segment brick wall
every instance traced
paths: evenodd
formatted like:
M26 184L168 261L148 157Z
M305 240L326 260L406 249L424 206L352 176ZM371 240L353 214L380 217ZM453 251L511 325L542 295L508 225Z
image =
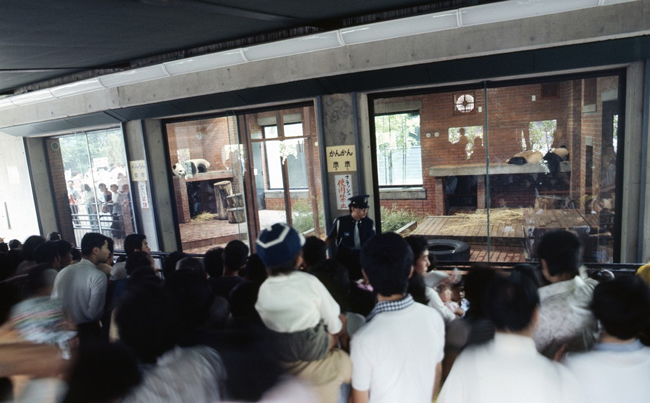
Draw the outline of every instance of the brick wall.
M522 134L528 150L532 148L529 139L529 122L556 119L557 127L552 147L567 146L572 161L571 188L571 197L575 200L585 197L585 153L587 141L593 144L593 193L597 192L601 169L600 163L602 130L601 94L605 91L616 89L618 84L617 77L597 78L597 110L593 112L583 112L583 80L558 82L557 95L543 97L541 84L535 84L489 89L487 109L488 114L489 154L490 163L504 163L515 154L522 151ZM477 138L470 154L466 149L468 141L463 135L455 145L449 138L449 129L473 126L485 126L485 98L482 90L438 93L376 100L377 103L396 103L421 100L420 123L422 154L423 183L427 191L427 200L403 200L397 205L410 208L422 214L435 215L445 214L442 178L431 177L428 172L430 167L447 165L462 166L469 164L485 164L486 152L485 127L483 139ZM535 199L533 175L493 175L491 179L491 207L532 207ZM475 97L475 107L473 113L463 114L454 111L454 95L469 93ZM391 207L396 201L381 201L382 206ZM569 195L569 184L568 179L563 193ZM479 209L483 201L478 200Z

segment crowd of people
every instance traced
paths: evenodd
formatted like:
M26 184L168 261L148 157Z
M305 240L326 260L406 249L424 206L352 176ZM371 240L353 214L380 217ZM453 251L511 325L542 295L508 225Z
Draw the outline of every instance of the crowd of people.
M509 270L497 270L487 265L477 265L463 275L438 271L429 257L426 239L389 233L373 235L361 245L358 262L350 262L350 252L327 259L327 243L315 237L306 238L284 223L265 228L254 243L254 254L246 243L236 240L208 251L202 259L174 251L160 265L153 260L145 235L131 234L124 239L125 255L114 262L112 238L91 231L83 237L79 250L55 233L0 245L0 401L41 402L427 402L453 403L472 402L648 402L650 386L644 379L650 371L650 287L646 281L648 268L640 269L640 275L601 275L595 281L580 264L581 246L578 237L567 231L547 232L538 245L539 266L519 265ZM358 281L349 272L360 268Z

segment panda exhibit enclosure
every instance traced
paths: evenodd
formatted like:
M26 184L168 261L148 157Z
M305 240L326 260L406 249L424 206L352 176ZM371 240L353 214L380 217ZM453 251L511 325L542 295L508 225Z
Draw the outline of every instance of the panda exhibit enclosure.
M268 110L195 120L173 121L166 124L166 129L175 203L183 251L201 253L212 247L222 245L234 239L247 240L255 238L260 229L277 222L287 222L305 234L314 234L324 237L325 233L322 210L322 193L319 154L313 106L306 104L278 110Z
M418 218L418 226L412 233L435 239L457 239L471 245L471 261L525 261L534 258L536 241L548 230L567 229L577 232L584 246L584 261L612 262L615 258L616 182L618 158L618 128L622 107L619 98L621 76L610 73L598 76L516 83L486 83L484 87L378 95L373 99L375 114L375 143L380 181L381 206L409 210ZM417 193L417 183L410 184L410 194L399 180L410 177L409 159L417 156L421 162L421 192ZM420 117L416 126L383 123L404 113ZM383 172L392 170L392 176L386 175L382 184ZM395 151L387 153L388 145Z

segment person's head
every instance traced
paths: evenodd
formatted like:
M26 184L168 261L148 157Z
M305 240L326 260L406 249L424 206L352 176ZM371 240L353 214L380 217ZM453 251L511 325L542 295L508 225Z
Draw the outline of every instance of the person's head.
M13 239L9 241L9 246L11 250L18 250L22 248L22 243L17 239Z
M465 298L469 301L470 307L467 313L468 316L482 318L486 316L484 303L486 290L493 278L497 275L496 271L492 269L486 264L474 264L468 274L464 275L464 280Z
M112 238L108 237L106 239L108 244L108 248L110 252L109 255L104 263L108 265L112 266L114 262L113 260L114 256L114 241Z
M200 273L204 277L206 277L206 273L202 263L200 259L193 257L185 257L178 261L176 265L176 271L194 271Z
M247 245L241 241L237 240L233 240L228 243L225 248L223 256L224 262L224 267L227 272L233 273L237 273L246 263L247 257L248 257L249 249Z
M139 234L131 234L127 235L124 241L124 249L127 255L127 256L137 251L142 251L150 254L150 249L145 235Z
M74 182L72 180L68 180L70 181L67 181L67 184L69 189L73 189L74 187Z
M0 253L5 253L9 251L9 247L7 243L3 242L0 242Z
M105 262L109 256L111 252L110 253L108 238L100 233L89 232L84 235L81 244L81 253L83 257L96 264Z
M415 271L422 275L428 271L430 265L428 245L426 238L419 236L409 236L403 239L407 242L413 253L414 259L414 271Z
M106 185L103 183L99 183L98 187L102 192L106 191Z
M93 191L92 190L92 188L87 184L85 184L83 185L84 191L89 192Z
M79 262L81 259L82 258L80 250L73 246L70 252L72 260L71 259L71 264L74 263Z
M327 259L327 247L325 242L319 238L315 236L311 236L306 238L305 242L302 249L303 264L307 269L312 266Z
M142 376L138 367L136 358L130 349L121 343L98 342L80 345L78 354L72 365L67 381L68 386L63 403L93 402L106 402L119 401L128 394L131 389L140 383Z
M117 184L111 184L110 187L111 192L116 193L118 192L118 188L119 189Z
M451 290L452 294L451 299L453 301L458 302L465 298L464 283L463 279L460 282L456 283L451 286Z
M119 331L120 341L131 347L140 360L145 363L155 363L158 357L174 347L180 334L179 318L174 300L161 286L147 284L132 289L125 293L121 298L115 311L115 322Z
M134 252L128 256L125 264L125 268L127 276L131 276L132 273L137 269L143 267L149 267L153 269L154 262L151 256L147 253L142 251L137 251L139 252Z
M62 237L60 233L53 231L48 234L46 238L47 241L57 241L62 240Z
M437 289L441 300L446 303L451 301L452 296L451 283L446 281L443 281L437 285Z
M27 238L24 243L22 247L23 259L30 261L34 261L34 252L37 247L46 242L45 238L38 235L34 235Z
M176 265L178 261L186 257L188 255L180 251L174 251L165 257L163 265L163 274L166 279L171 273L173 273L176 269Z
M485 311L494 324L497 330L504 332L523 332L534 326L536 311L539 305L539 296L533 278L527 273L512 269L509 273L498 273L492 280L485 293Z
M34 259L37 264L47 264L50 268L59 269L61 260L60 258L58 241L47 241L38 246L34 251Z
M397 294L404 294L408 286L408 279L411 275L413 262L413 254L409 246L400 235L392 232L380 234L372 238L362 247L360 257L363 270L370 283L376 292L383 296L389 296Z
M189 331L197 328L205 324L209 317L213 296L211 289L205 274L197 270L185 269L180 269L171 274L164 282L164 288L169 291L174 298L179 309L180 317L181 322L185 331Z
M350 283L349 274L347 268L334 259L327 259L317 263L314 265L309 267L309 272L321 281L338 304L342 311L349 309L349 291Z
M71 264L72 260L72 251L73 247L69 242L62 240L56 242L58 248L58 252L60 259L60 268L64 268Z
M257 254L251 254L247 260L244 270L245 276L246 279L259 285L260 285L266 280L268 276L265 265Z
M57 274L56 270L52 268L47 264L39 264L30 270L27 276L27 282L26 287L27 291L30 296L49 296L51 293L55 278Z
M357 195L359 196L354 196L348 199L350 201L349 206L349 210L352 217L356 222L366 217L369 206L368 203L368 199L369 195Z
M542 271L545 276L551 283L572 278L576 276L580 265L581 245L579 238L573 233L568 231L560 230L546 233L542 238L537 249L537 253L542 267Z
M204 267L206 271L210 277L220 277L223 275L224 267L223 255L224 249L221 247L217 247L209 249L205 254L203 261Z
M600 283L595 288L591 305L591 310L604 328L608 334L622 340L627 340L635 338L644 330L650 328L650 287L639 276L622 276L612 280Z
M286 274L295 270L302 263L301 252L301 248L305 241L304 237L295 230L286 224L282 223L276 223L262 231L256 242L256 251L262 262L266 265L270 275Z

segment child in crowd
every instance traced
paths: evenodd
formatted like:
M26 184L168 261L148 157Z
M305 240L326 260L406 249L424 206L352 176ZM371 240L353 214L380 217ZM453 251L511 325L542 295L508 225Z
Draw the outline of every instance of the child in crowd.
M339 306L319 280L312 275L296 270L302 264L301 248L304 243L304 237L285 224L275 224L263 230L257 241L257 253L267 267L269 278L261 285L255 307L265 325L277 334L280 342L280 359L287 362L300 361L311 361L323 359L331 348L336 344L335 335L343 329Z
M437 288L440 298L446 307L453 313L458 317L462 317L464 315L464 311L460 307L458 303L452 300L452 294L453 296L452 287L452 283L448 281L443 281L438 284Z

